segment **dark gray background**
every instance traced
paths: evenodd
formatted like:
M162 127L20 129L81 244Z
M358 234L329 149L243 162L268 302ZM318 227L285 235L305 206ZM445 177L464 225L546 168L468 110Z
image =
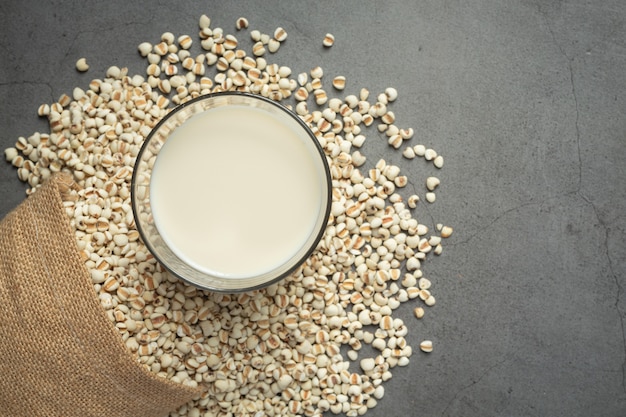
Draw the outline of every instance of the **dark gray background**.
M400 313L410 325L409 340L416 349L409 367L395 371L384 398L370 416L626 416L624 319L625 315L626 133L626 9L622 1L396 1L292 2L144 1L6 1L0 2L0 142L3 150L20 137L47 130L47 123L36 115L37 107L103 76L108 65L128 66L131 74L143 73L146 64L135 50L140 41L156 42L163 31L197 36L197 19L203 12L212 17L213 24L248 40L247 34L234 32L237 17L246 15L252 27L270 34L279 25L289 33L286 43L268 60L290 66L295 74L321 64L329 80L337 74L348 78L347 95L367 86L374 94L391 85L401 93L393 108L400 125L416 129L411 144L424 143L445 156L445 169L435 172L442 180L435 205L420 204L416 216L425 223L442 222L454 226L454 236L445 242L443 255L423 265L438 301L421 322L411 317L412 303L403 306ZM433 171L423 160L405 161L372 132L365 151L372 163L381 157L400 164L418 182ZM25 197L24 188L9 163L0 163L0 216L4 216ZM430 356L417 351L419 340L432 338L436 348ZM336 35L336 46L326 51L320 44L326 31ZM86 57L92 68L83 75L73 68L79 57Z

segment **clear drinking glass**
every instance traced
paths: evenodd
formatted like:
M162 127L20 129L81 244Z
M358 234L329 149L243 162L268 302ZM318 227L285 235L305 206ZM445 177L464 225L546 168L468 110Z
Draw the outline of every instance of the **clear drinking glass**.
M145 141L136 159L131 186L132 207L136 226L143 242L156 259L170 272L181 279L200 288L212 291L233 293L246 291L263 287L286 277L301 265L311 254L316 247L324 232L330 212L332 183L325 154L314 134L300 118L282 105L264 97L241 92L224 92L204 95L191 100L170 111L154 128ZM268 270L263 270L244 276L230 277L220 273L210 273L186 260L176 249L169 246L154 219L151 201L152 192L155 185L152 180L154 167L164 146L180 126L194 116L228 106L249 106L272 115L295 132L310 154L313 162L315 179L321 188L321 200L314 219L310 219L313 225L312 231L300 246L293 249L293 254L289 255L287 260ZM201 159L190 148L189 163L200 163ZM247 262L246 253L240 253L241 262ZM285 200L290 199L289 190L285 190ZM227 160L235 155L222 155ZM254 204L249 209L254 210ZM279 184L280 178L275 179Z

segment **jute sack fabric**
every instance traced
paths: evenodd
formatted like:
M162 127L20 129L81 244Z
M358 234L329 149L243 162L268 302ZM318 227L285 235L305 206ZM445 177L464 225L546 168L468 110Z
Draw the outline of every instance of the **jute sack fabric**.
M88 272L80 257L75 238L62 204L61 196L75 186L68 174L57 174L0 222L0 416L127 417L154 417L166 415L200 394L200 390L182 386L158 377L143 369L135 360L99 303Z

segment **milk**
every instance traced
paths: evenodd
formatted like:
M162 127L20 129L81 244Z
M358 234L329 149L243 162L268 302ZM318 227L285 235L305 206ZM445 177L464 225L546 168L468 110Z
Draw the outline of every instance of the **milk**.
M255 276L272 270L283 264L300 250L312 233L320 211L325 187L324 173L320 172L319 155L302 127L287 115L243 105L230 105L213 109L195 115L174 130L157 156L150 182L151 207L155 225L168 247L182 260L196 269L215 276L233 278Z

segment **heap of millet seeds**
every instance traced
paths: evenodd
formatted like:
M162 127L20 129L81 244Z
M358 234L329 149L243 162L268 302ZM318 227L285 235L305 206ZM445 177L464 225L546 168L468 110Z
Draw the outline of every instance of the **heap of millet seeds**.
M318 66L295 75L288 66L268 62L268 54L276 53L288 36L280 26L270 35L251 29L252 55L243 50L237 37L211 25L209 16L199 18L200 53L192 54L193 37L166 32L155 45L144 41L137 49L148 62L145 75L129 75L126 68L110 67L102 79L93 79L86 90L76 87L71 96L63 94L56 103L40 105L38 114L49 119L50 132L19 138L14 147L5 150L5 158L16 167L19 179L30 184L29 195L56 171L69 172L80 187L64 204L98 299L128 347L142 366L159 376L190 386L204 386L204 394L169 416L318 416L327 411L348 416L363 415L384 396L384 382L392 377L392 368L408 365L413 352L405 338L409 329L394 313L401 303L415 299L415 317L424 317L424 307L435 305L430 282L422 273L421 265L430 255L442 253L442 239L450 236L453 229L440 223L430 228L412 216L420 198L414 193L404 199L399 192L410 182L398 167L381 160L365 171L366 156L359 152L366 139L365 128L372 126L408 159L422 157L436 168L443 167L443 157L422 145L407 146L414 134L413 128L398 128L391 106L399 94L391 87L372 99L367 89L339 98L329 98L324 88L324 70ZM333 184L331 214L324 236L309 259L289 277L264 289L238 294L211 293L188 285L166 272L144 246L134 223L130 199L130 183L136 156L149 131L175 105L207 93L238 90L266 96L291 108L309 125L327 155ZM433 203L439 179L430 176L425 180L426 201ZM347 80L340 74L332 79L333 90L343 91ZM326 33L321 44L328 49L335 43L334 35ZM248 30L248 20L240 17L235 25L237 31ZM419 345L423 352L433 351L432 342L426 339ZM83 57L76 64L81 73L90 67Z

